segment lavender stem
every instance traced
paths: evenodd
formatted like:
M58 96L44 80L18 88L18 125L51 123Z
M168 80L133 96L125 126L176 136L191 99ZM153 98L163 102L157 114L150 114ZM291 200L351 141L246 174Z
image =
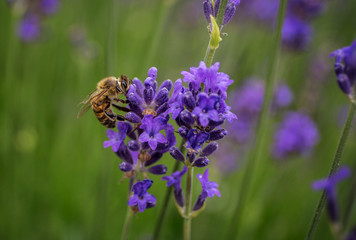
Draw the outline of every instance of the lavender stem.
M171 186L166 189L166 191L165 196L162 205L159 215L159 216L156 222L155 229L154 228L153 240L158 240L161 232L162 226L165 216L168 205L172 191L173 187ZM185 141L183 139L182 141L179 148L182 153L184 154L184 149L185 151L184 145ZM172 172L174 172L178 170L179 168L180 162L178 161L175 162L174 168Z
M217 19L217 24L221 30L221 28L222 22L227 4L228 0L221 0L218 12ZM206 62L207 67L210 67L212 63L215 53L216 49L211 48L210 45L211 37L209 41L209 42L204 59L205 64Z
M338 168L340 163L340 160L344 150L350 130L352 121L354 117L356 110L356 104L351 102L347 118L340 138L334 158L329 172L329 176L333 174ZM326 192L324 191L319 201L316 209L315 210L313 218L307 233L306 240L311 240L318 224L320 219L321 214L325 205L326 199Z
M264 102L259 121L259 123L256 135L256 140L254 149L251 153L243 179L241 185L239 198L236 205L228 232L228 237L225 239L236 239L238 232L241 218L247 198L248 194L248 190L252 181L254 172L255 165L258 163L262 155L262 151L265 144L266 133L268 128L269 118L269 111L270 105L273 95L274 83L275 79L275 75L278 64L280 49L281 35L283 23L286 11L287 0L281 0L280 2L277 20L276 30L274 42L272 49L270 61L269 71L266 82L266 92L264 98Z
M187 175L186 190L185 195L184 214L184 228L183 235L184 233L183 239L186 240L190 240L191 238L191 219L190 215L191 209L192 189L193 171L193 167L188 165Z
M132 220L133 212L134 211L132 211L130 206L128 206L126 215L122 233L121 240L125 240L129 239L130 228Z

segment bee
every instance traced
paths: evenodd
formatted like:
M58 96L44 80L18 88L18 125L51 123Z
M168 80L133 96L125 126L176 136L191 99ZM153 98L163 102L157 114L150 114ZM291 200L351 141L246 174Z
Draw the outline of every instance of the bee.
M124 100L119 98L120 93L126 96L129 89L131 82L125 75L121 75L118 79L112 76L105 78L98 82L97 88L88 95L79 105L83 105L79 111L77 117L79 118L87 112L91 107L93 110L95 115L101 124L108 128L115 128L116 121L125 121L126 119L124 116L115 114L112 109L112 105L116 108L121 111L128 112L131 110L125 107L119 106L119 103L123 103L125 104L129 103L128 100Z

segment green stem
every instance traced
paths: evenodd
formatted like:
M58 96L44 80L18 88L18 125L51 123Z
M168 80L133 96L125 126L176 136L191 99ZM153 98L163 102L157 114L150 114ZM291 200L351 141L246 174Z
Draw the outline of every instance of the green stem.
M228 0L221 0L220 2L217 18L217 23L220 28L221 28L222 23L225 12L226 7L228 2Z
M193 167L191 166L186 166L188 167L187 174L186 191L185 195L184 212L184 233L183 231L184 236L183 240L190 240L191 238L191 216L190 218L191 207L192 191Z
M237 236L241 219L245 205L248 195L248 191L250 187L254 174L254 169L256 165L259 161L262 155L263 146L265 145L266 137L266 133L268 129L269 117L269 111L273 93L276 70L278 65L280 49L281 36L281 32L287 4L287 0L281 0L279 8L278 15L274 44L272 47L272 50L270 62L269 71L266 82L266 92L264 98L264 102L259 121L256 137L255 147L253 147L254 150L250 152L250 155L246 170L241 185L239 198L233 214L230 227L228 231L228 237L225 239L233 239Z
M346 121L339 141L338 144L336 152L329 172L329 176L331 175L338 169L340 162L341 157L345 147L346 143L350 130L352 121L354 117L356 109L356 105L355 103L351 103ZM307 233L306 240L309 240L313 238L313 235L319 222L326 200L326 194L324 190L316 208L315 210L313 218Z
M122 233L121 240L125 240L129 239L130 228L132 220L133 213L132 209L128 206L126 215Z
M206 62L207 67L210 67L212 63L215 53L215 52L217 48L211 48L211 44L209 43L213 40L210 38L209 42L204 59L205 64ZM222 26L221 26L223 18L228 0L221 0L219 7L217 18L217 24L219 27L220 30Z
M206 62L207 67L210 67L212 63L215 53L216 49L214 49L210 48L210 40L206 51L206 53L204 59L205 64Z
M155 227L153 236L153 240L158 240L162 229L163 222L165 217L166 211L168 207L169 200L173 189L173 186L171 186L166 189L166 191L165 196L163 201L161 209L159 215L158 219L157 219ZM175 164L172 172L174 172L178 170L180 165L180 162L179 161L175 161ZM181 143L179 149L183 154L185 149L184 146L185 141L183 140Z
M356 197L356 175L354 176L353 177L353 181L350 189L348 201L346 206L343 222L344 231L345 230L349 227L348 226L351 215L351 213L353 209L355 203ZM354 169L356 169L355 167Z

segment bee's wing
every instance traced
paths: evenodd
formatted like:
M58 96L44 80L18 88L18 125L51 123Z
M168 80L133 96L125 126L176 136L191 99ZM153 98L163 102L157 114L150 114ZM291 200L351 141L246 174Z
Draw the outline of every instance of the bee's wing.
M82 100L78 105L78 106L82 106L81 107L77 115L77 118L79 118L85 114L91 107L91 100L97 96L97 95L101 92L96 89L95 89Z
M96 101L104 94L110 89L108 88L105 90L100 90L96 89L90 93L87 97L80 102L79 105L83 105L79 111L77 115L77 118L79 118L85 114L91 107L91 103Z

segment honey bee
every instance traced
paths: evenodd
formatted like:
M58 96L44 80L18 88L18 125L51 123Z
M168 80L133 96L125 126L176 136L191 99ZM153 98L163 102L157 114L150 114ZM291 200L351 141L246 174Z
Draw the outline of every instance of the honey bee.
M121 75L118 79L112 76L105 78L98 82L97 88L88 95L84 100L80 102L80 105L83 105L79 111L77 117L79 118L87 112L91 107L93 110L95 115L102 125L108 128L115 128L116 121L125 121L126 119L124 116L115 114L112 110L112 105L120 111L129 112L130 109L117 105L120 103L128 104L128 100L124 100L119 98L120 93L126 96L129 89L131 81L125 76Z

